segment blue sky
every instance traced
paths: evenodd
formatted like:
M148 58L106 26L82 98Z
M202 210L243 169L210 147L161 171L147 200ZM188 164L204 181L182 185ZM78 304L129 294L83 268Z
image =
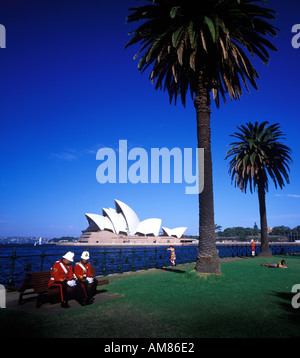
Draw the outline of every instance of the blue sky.
M146 74L141 76L133 57L135 53L134 48L123 50L129 38L128 33L136 25L124 25L128 10L137 1L121 0L105 2L101 0L28 0L22 2L15 0L2 0L0 7L0 23L6 27L7 49L0 49L1 106L0 177L0 236L22 235L27 236L59 237L64 235L79 236L87 224L84 213L101 213L102 207L114 207L114 198L123 201L133 208L141 220L153 217L162 218L162 225L167 227L188 226L187 234L198 234L198 195L185 195L185 184L152 184L100 184L96 178L96 171L100 163L96 159L96 151L105 146L118 150L119 140L127 140L129 149L142 146L150 153L151 148L196 148L196 119L192 101L188 101L186 109L179 103L170 105L167 93L155 91ZM229 135L240 125L249 121L279 122L293 153L289 185L282 190L275 190L272 183L267 197L268 226L286 225L292 228L300 224L300 174L299 70L300 50L292 47L291 27L299 22L300 5L298 1L271 0L269 5L279 13L275 24L283 31L274 42L279 52L272 53L269 67L257 62L259 92L245 93L241 101L229 102L218 110L213 105L211 118L215 212L215 222L224 228L234 226L253 227L255 221L259 225L258 199L256 194L243 194L231 184L225 157L231 139Z

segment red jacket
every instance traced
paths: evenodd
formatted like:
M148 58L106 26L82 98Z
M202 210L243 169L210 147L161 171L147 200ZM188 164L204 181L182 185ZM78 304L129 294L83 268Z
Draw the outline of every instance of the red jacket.
M70 280L74 278L75 277L73 272L72 265L66 265L61 261L63 260L59 260L54 263L51 269L50 278L48 285L50 288L52 284L53 285L55 281L59 281Z
M80 261L75 264L74 269L75 276L80 279L84 278L85 277L93 277L91 270L91 266L90 262L87 262L85 265L84 263Z

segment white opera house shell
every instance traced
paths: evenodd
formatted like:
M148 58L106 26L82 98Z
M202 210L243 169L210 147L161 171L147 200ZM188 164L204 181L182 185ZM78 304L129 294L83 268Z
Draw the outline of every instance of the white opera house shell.
M83 244L144 244L179 244L183 241L181 239L187 228L183 227L169 229L163 226L162 229L163 235L159 235L161 226L162 220L158 218L152 218L140 221L136 213L126 204L118 200L114 200L115 204L115 209L111 208L102 208L102 215L85 213L85 215L89 225L87 229L83 231L78 241Z

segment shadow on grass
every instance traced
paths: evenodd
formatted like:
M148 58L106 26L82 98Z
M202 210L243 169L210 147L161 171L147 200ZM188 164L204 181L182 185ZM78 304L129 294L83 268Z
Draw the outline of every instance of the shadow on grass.
M287 320L294 325L295 325L295 333L294 337L299 337L300 335L299 331L300 319L300 308L294 308L292 305L292 299L295 294L296 293L288 292L274 292L270 294L281 299L282 300L277 302L281 308L285 313L282 316L282 318Z
M182 274L185 274L186 272L182 270L173 268L174 267L161 267L160 270L171 272Z

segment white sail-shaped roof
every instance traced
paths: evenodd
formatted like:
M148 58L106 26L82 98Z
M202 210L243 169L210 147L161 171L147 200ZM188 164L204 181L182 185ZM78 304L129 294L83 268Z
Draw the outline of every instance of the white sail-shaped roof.
M124 219L113 209L112 208L106 209L108 208L104 208L102 209L103 213L103 216L108 217L113 225L114 231L117 234L122 233L126 233L127 231L126 223Z
M97 228L102 231L105 230L109 230L113 232L115 232L114 229L114 227L109 217L104 216L96 214L87 214L89 213L85 214L85 215L90 225L92 224L96 226L94 227Z
M107 230L114 232L114 227L110 219L108 218L110 217L105 216L104 219L104 229Z
M124 203L120 201L115 199L116 212L122 214L124 217L126 221L127 226L129 235L133 235L135 233L140 221L137 215L129 206Z
M85 215L90 225L92 223L97 226L100 230L104 230L105 226L105 221L103 216L101 215L96 214L92 214L86 213Z
M187 227L180 227L171 229L164 227L162 227L163 232L168 236L174 236L178 238L181 238L185 231L186 231Z
M157 218L153 218L142 221L140 221L137 215L129 206L122 202L115 199L115 209L109 208L102 208L102 215L94 214L85 214L89 224L87 231L108 230L116 234L139 235L149 235L158 236L160 229L162 220ZM164 234L168 236L174 236L178 238L181 238L187 227L180 227L172 229L162 227Z
M161 219L153 218L152 219L148 219L140 222L136 230L135 234L151 235L158 236L159 233L162 220Z

